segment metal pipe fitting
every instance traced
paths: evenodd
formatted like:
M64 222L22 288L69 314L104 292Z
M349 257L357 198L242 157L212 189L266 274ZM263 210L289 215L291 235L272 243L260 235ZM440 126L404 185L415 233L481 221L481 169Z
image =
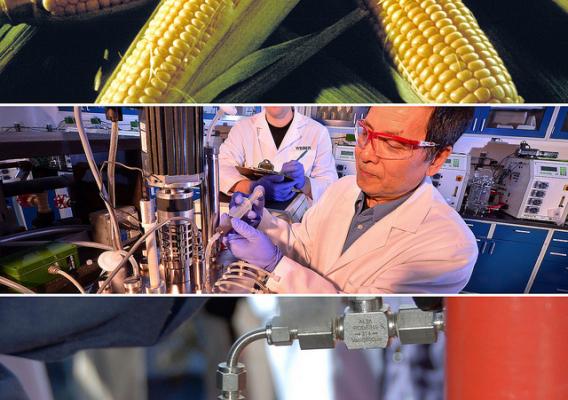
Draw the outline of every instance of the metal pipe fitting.
M382 298L380 297L354 297L349 299L349 308L352 312L359 313L372 312L376 312L380 311L383 305Z
M232 346L227 357L227 361L218 365L217 374L217 388L223 393L217 398L223 400L240 400L245 398L242 392L246 387L246 370L243 364L238 362L243 349L250 344L256 341L268 338L268 328L262 328L250 332L240 337Z
M389 311L388 305L383 305L381 297L356 297L349 299L349 305L346 309L344 314L338 321L340 337L343 341L348 349L386 348L393 333L392 324L392 317Z
M417 308L405 306L400 308L396 316L396 334L402 344L429 344L437 341L438 332L444 329L444 323L443 314L430 311L423 311Z
M129 277L124 280L123 283L124 289L124 293L129 294L137 294L141 293L142 287L142 282L140 277L136 277L132 276L134 277Z
M292 344L295 339L297 339L297 330L290 328L287 324L283 324L281 319L279 317L275 317L266 327L267 341L269 345L282 346L288 346Z
M246 369L244 365L240 363L233 367L228 367L226 363L220 363L218 366L216 378L217 387L222 391L221 395L217 397L220 400L244 400L245 396L241 393L246 387Z
M444 330L444 316L442 312L426 311L410 306L402 306L397 313L392 313L380 297L357 297L349 299L349 305L342 316L324 321L311 320L307 323L301 324L296 323L292 324L281 317L276 317L264 328L250 332L237 340L231 348L226 362L219 364L217 372L217 386L223 393L218 399L226 400L244 399L242 392L244 388L246 371L243 365L237 362L244 347L257 340L266 339L268 344L278 346L290 346L297 339L301 349L333 349L337 340L343 341L348 349L386 348L394 337L399 337L401 344L429 344L437 341L438 333Z

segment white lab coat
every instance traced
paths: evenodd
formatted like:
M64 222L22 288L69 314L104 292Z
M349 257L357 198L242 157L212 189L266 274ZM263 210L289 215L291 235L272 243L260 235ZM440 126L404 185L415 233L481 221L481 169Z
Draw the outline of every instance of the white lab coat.
M429 180L425 180L405 202L373 226L358 239L341 255L342 250L354 212L354 204L361 191L357 185L355 176L349 176L341 179L330 187L316 205L308 210L301 223L291 225L272 216L265 210L259 229L267 234L282 251L284 256L274 270L274 276L268 280L268 287L276 293L457 293L465 286L469 279L478 254L475 238L460 216L448 205Z
M227 138L220 148L219 158L220 162L220 190L228 195L230 190L239 180L246 179L236 170L235 166L257 167L260 162L267 158L272 162L276 171L280 171L285 162L297 159L308 148L308 152L299 160L303 164L306 176L310 179L312 195L314 202L318 200L329 185L338 180L329 133L323 125L295 111L292 123L281 144L279 149L277 149L265 117L265 110L253 116L239 121L230 130Z

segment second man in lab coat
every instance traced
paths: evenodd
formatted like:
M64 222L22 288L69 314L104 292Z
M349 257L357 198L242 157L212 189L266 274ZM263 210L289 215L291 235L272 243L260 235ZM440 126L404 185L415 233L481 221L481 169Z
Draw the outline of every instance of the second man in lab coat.
M320 198L327 187L338 179L329 133L323 125L297 112L290 106L265 107L262 112L237 122L220 148L220 190L227 194L234 192L250 193L255 185L261 184L265 189L267 201L287 201L293 197L296 189L300 190L315 202ZM295 182L283 182L280 176L265 177L255 182L249 180L238 172L235 166L257 167L265 158L274 165L274 171L280 171L293 178Z

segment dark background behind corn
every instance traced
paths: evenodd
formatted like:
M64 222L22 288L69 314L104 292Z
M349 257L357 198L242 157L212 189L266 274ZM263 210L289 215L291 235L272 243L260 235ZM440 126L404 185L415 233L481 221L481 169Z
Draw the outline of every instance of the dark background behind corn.
M29 29L0 27L0 102L48 102L93 102L98 94L94 89L96 72L102 67L103 77L108 76L152 11L151 6L127 16L88 24L65 26L45 26ZM469 7L503 59L520 93L526 102L537 103L568 102L568 13L552 0L465 0L465 4ZM371 26L371 19L360 22L281 80L278 84L247 100L253 102L365 102L384 101L401 102L402 98L392 79L388 58ZM320 31L343 17L357 6L357 1L328 0L322 9L322 2L317 0L301 0L298 5L268 39L264 46L276 44L295 37ZM238 85L222 93L216 100L230 99L240 89ZM14 46L22 48L15 54L9 52ZM109 60L103 59L104 49L108 49ZM356 89L365 86L367 94Z

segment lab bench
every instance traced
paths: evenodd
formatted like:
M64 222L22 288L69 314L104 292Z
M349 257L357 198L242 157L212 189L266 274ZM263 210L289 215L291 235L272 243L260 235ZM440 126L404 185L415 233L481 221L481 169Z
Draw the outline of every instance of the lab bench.
M473 217L465 215L464 220L475 236L478 245L479 255L470 280L463 292L480 293L568 293L568 228L537 222L518 220L506 215L499 215L488 217Z

